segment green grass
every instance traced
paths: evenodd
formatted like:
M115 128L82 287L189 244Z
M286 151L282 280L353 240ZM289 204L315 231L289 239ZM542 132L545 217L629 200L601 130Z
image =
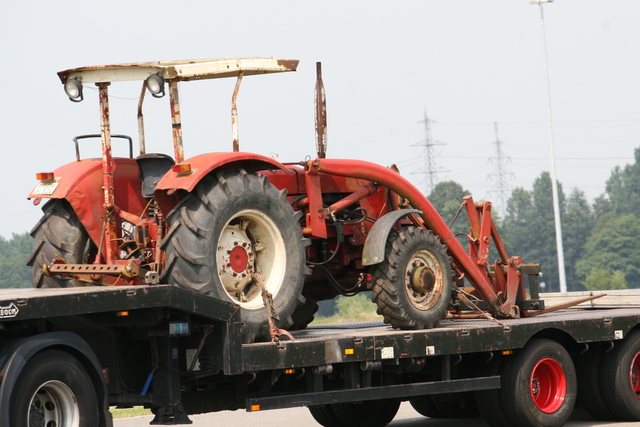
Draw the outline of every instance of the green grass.
M334 323L379 320L383 318L376 313L376 304L372 303L369 296L365 294L360 294L350 297L339 297L336 302L337 314L329 317L317 317L310 325L318 325Z
M146 408L139 406L130 408L118 409L114 408L116 407L111 407L110 410L114 419L117 418L133 417L136 416L150 415L152 414L150 410Z

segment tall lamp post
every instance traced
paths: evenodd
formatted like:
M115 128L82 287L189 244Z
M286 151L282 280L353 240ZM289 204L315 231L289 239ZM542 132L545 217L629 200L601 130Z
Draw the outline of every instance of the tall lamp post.
M545 77L546 83L547 106L548 120L548 134L551 158L551 175L554 213L556 241L558 260L558 269L560 285L560 292L567 292L567 288L565 270L561 220L560 212L558 188L558 184L556 176L555 159L552 119L551 106L550 90L546 41L546 34L544 21L543 4L552 2L554 0L527 0L531 4L537 4L540 8L544 64Z

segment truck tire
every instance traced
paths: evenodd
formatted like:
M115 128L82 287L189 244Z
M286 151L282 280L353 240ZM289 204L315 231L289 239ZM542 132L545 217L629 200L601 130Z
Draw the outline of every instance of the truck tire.
M99 426L99 407L96 393L89 375L81 363L69 354L60 350L45 350L33 357L24 367L16 383L15 389L11 396L10 411L11 426L39 427L60 426Z
M585 411L595 419L611 421L620 419L617 415L612 412L611 408L606 402L605 395L602 384L602 379L601 375L605 353L609 347L603 343L591 343L588 351L579 356L576 365L576 371L578 378L578 400Z
M486 422L493 427L512 427L513 423L508 417L504 409L501 389L490 389L486 390L481 390L474 392L478 409L481 415ZM499 356L486 363L484 367L480 366L483 376L490 376L501 375L504 358Z
M532 339L517 354L506 359L502 371L501 391L503 407L513 425L533 427L559 427L565 424L572 414L577 399L577 377L571 357L561 344L547 339Z
M313 418L321 425L325 427L350 427L349 425L345 424L338 418L333 409L332 405L328 405L324 406L309 406L308 408Z
M603 395L612 412L618 416L620 420L631 421L640 421L640 331L633 331L621 342L617 342L613 350L605 354L603 361L601 375L602 375Z
M409 400L410 404L417 412L426 417L431 418L446 418L445 414L435 405L431 395L415 396Z
M471 392L461 392L459 393L450 393L439 395L430 395L420 396L410 399L411 406L418 412L426 417L435 418L475 418L481 416L476 402L475 395Z
M383 399L379 400L366 401L359 403L339 403L332 405L334 411L338 418L345 426L356 427L384 427L392 421L396 414L400 405L400 401L393 399Z
M78 285L73 278L61 277L48 276L44 274L42 267L49 264L58 256L64 259L67 263L74 264L82 263L89 238L83 226L67 201L62 199L51 199L43 208L44 215L32 230L30 234L34 239L33 249L27 260L27 264L33 268L34 287L41 288L73 287Z
M408 227L390 234L386 249L385 260L373 269L373 290L372 301L378 305L377 313L383 316L385 322L399 329L427 329L436 326L445 316L452 301L453 288L451 260L447 254L446 248L431 231L416 227Z
M241 309L243 342L247 343L269 337L268 320L262 296L262 288L253 273L261 273L267 290L271 293L279 319L276 323L277 328L288 329L293 325L292 314L305 300L301 293L305 275L309 273L305 263L305 248L308 244L298 223L299 212L294 211L286 199L286 190L278 190L266 178L242 171L218 173L217 178L208 175L168 216L170 229L160 246L166 251L166 266L161 276L162 281L239 305Z

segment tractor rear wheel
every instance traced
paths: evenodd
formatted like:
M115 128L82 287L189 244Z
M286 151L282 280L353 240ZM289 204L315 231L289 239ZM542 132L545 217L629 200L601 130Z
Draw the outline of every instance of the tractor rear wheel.
M451 266L451 260L447 254L446 248L431 231L416 227L407 227L390 234L386 249L385 260L376 266L373 272L373 292L372 301L378 305L377 314L384 316L384 321L399 329L427 329L436 326L445 316L452 300L453 286Z
M72 264L78 264L83 262L84 255L89 238L84 228L69 203L62 199L51 199L43 208L44 215L32 230L30 234L34 239L34 247L26 263L33 268L34 288L52 288L77 286L75 280L67 277L60 278L44 275L43 266L51 263L57 256Z
M293 323L290 329L293 330L302 330L306 328L314 319L314 314L318 311L319 307L317 300L310 297L306 297L305 303L298 307L294 312L292 316Z
M292 316L297 307L306 302L301 293L305 274L309 273L305 263L305 248L308 244L298 223L299 212L294 211L286 199L286 190L278 190L266 178L241 170L237 172L230 171L207 177L168 215L170 230L160 246L166 251L166 265L160 280L240 305L241 310L243 342L248 342L269 337L268 320L262 296L262 288L258 276L262 276L262 282L273 298L275 308L279 316L276 326L288 330L293 324Z

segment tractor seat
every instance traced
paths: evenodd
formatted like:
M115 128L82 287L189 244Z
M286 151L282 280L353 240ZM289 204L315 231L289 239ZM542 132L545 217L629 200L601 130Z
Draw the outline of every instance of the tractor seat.
M136 159L140 169L142 181L142 195L147 199L153 198L156 185L160 180L171 168L175 163L173 159L168 155L157 153L149 153L138 156Z

